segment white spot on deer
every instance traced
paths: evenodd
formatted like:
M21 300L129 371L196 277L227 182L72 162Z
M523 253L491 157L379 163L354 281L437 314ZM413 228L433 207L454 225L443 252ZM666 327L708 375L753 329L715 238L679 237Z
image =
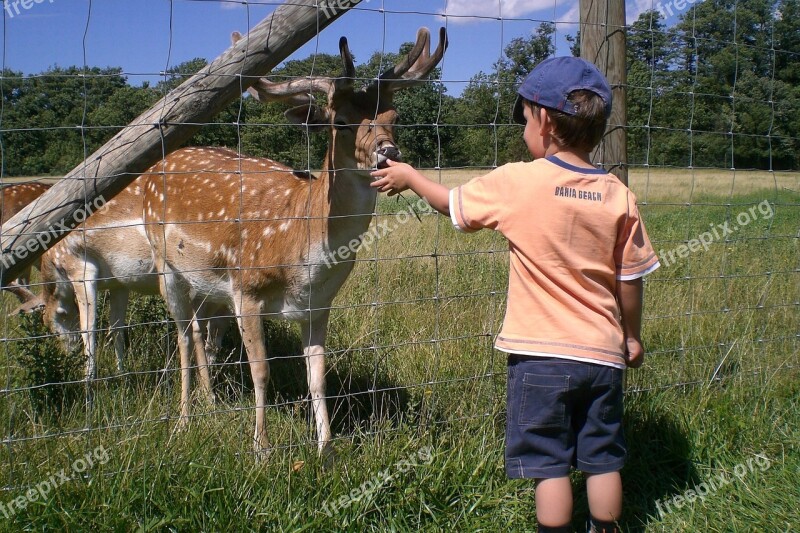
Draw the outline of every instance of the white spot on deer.
M271 227L266 227L263 232L264 237L268 237L274 233L274 229Z
M281 223L279 227L279 231L284 232L288 229L290 225L290 221L286 221L282 223Z
M226 210L225 206L218 211L217 215L221 217L225 215L226 211ZM218 198L218 201L221 201L221 198Z
M291 189L287 189L284 193L285 198L286 197L290 196L292 192Z

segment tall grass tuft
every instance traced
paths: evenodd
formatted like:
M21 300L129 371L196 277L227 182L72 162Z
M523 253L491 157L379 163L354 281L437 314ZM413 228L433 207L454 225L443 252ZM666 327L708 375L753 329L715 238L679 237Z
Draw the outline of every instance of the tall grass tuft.
M83 388L81 383L83 366L82 354L79 349L65 354L57 340L52 336L44 325L40 311L20 315L18 321L22 338L12 345L11 357L19 371L15 374L14 388L27 391L29 401L31 418L38 423L56 423L63 412L69 409L83 393Z

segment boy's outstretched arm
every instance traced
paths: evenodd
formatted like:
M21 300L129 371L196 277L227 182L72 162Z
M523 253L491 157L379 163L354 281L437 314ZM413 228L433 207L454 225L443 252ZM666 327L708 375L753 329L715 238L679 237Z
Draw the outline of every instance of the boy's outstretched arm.
M372 176L376 179L370 184L381 192L385 192L392 196L405 190L410 189L423 198L436 210L441 213L449 216L449 189L441 184L431 181L408 164L389 160L387 168L380 169L372 172Z
M641 340L641 327L643 292L643 281L641 277L633 280L619 281L617 285L617 300L620 307L622 325L626 343L626 351L627 365L632 368L637 368L641 366L644 360L644 351Z

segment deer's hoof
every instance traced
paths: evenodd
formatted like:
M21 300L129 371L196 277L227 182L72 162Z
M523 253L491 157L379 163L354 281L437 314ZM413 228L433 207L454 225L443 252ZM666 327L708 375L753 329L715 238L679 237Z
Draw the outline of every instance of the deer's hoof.
M337 458L337 454L335 449L333 445L327 442L320 450L320 457L322 462L322 466L323 470L332 470L336 464Z

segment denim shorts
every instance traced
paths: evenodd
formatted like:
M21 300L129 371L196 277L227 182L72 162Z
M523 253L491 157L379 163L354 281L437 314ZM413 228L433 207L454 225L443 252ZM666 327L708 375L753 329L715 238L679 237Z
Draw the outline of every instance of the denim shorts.
M523 356L511 354L508 359L507 423L505 457L506 472L509 478L530 478L545 479L568 476L571 466L592 475L619 471L625 463L626 451L622 427L623 407L623 369L556 358Z

